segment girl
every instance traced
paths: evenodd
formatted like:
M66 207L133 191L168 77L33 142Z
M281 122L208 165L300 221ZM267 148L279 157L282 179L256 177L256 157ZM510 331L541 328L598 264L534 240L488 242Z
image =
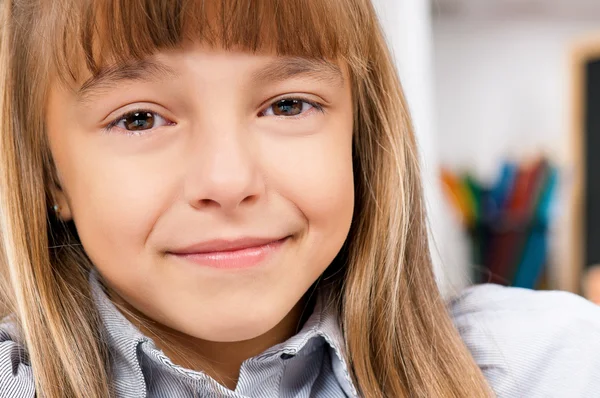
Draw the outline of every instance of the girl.
M600 313L590 304L564 293L534 293L491 286L473 288L445 306L436 288L430 260L415 141L397 77L370 0L188 0L6 0L3 5L1 53L1 208L3 321L0 330L0 397L96 397L390 397L591 396L599 386L600 362L592 355L599 344Z

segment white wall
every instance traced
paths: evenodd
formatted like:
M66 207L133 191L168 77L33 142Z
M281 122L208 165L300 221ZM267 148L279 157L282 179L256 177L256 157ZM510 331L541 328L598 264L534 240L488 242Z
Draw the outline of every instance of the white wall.
M485 181L495 177L501 161L507 156L520 159L535 155L542 151L551 156L564 167L562 192L569 188L569 169L572 158L570 120L571 72L569 68L569 51L572 41L584 33L600 29L598 22L533 19L507 20L456 18L442 18L434 20L434 32L437 127L435 134L441 162L456 169L469 169ZM558 229L553 250L555 262L563 265L567 260L566 229ZM568 214L558 213L563 220ZM555 274L556 279L565 275Z
M437 19L434 26L435 68L438 127L436 137L438 141L441 161L456 166L473 168L483 178L493 178L501 160L507 155L519 158L534 154L541 150L565 162L569 154L570 92L569 46L574 38L595 28L591 24L561 21L477 21Z
M453 245L449 238L451 225L441 195L438 176L439 168L438 152L439 144L436 139L435 110L433 79L434 75L432 59L432 22L429 2L424 0L373 0L387 36L388 42L394 55L410 109L421 153L425 191L431 227L432 253L437 276L442 291L447 292L463 285L465 281L464 264L449 264L448 260L456 250L452 250Z

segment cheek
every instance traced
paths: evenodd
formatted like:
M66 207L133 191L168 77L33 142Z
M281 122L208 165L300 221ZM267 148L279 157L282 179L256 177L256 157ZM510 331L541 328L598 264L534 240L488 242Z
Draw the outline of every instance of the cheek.
M352 162L352 147L351 126L332 126L314 135L300 138L292 145L288 144L268 151L268 182L273 190L295 205L304 216L309 226L311 238L320 244L328 241L318 241L324 237L334 244L341 246L349 230L354 206L354 188Z
M73 216L82 243L91 260L100 268L108 266L121 266L123 262L133 262L133 256L140 254L156 220L164 210L169 190L169 180L164 175L165 169L154 169L151 164L165 164L154 159L128 158L111 156L109 152L99 150L93 151L80 151L88 155L84 157L75 155L70 160L78 166L72 164L62 169L72 171L65 179L65 186L69 187L68 195Z

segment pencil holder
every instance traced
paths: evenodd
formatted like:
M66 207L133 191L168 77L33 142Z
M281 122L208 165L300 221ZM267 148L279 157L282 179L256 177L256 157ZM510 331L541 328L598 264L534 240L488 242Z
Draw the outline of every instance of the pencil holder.
M549 242L550 208L558 180L558 171L543 157L534 162L524 165L505 163L502 168L499 179L492 186L485 186L468 174L458 177L446 170L442 170L442 180L448 196L459 212L469 238L474 272L473 279L476 283L492 283L529 288L540 288L548 260Z
M476 283L494 283L504 285L534 289L542 287L543 276L547 266L548 254L549 229L547 220L537 219L510 222L499 220L489 223L482 222L469 229L469 239L472 251L472 259L474 266L474 279Z

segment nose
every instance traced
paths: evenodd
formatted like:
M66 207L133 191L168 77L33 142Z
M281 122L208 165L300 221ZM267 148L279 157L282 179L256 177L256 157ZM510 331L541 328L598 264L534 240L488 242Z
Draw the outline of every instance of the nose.
M220 131L213 134L197 134L196 143L189 147L190 159L184 190L186 199L191 206L197 209L218 208L225 211L237 210L241 205L247 205L257 202L264 193L264 183L257 164L258 156L247 134L231 129L227 131Z

